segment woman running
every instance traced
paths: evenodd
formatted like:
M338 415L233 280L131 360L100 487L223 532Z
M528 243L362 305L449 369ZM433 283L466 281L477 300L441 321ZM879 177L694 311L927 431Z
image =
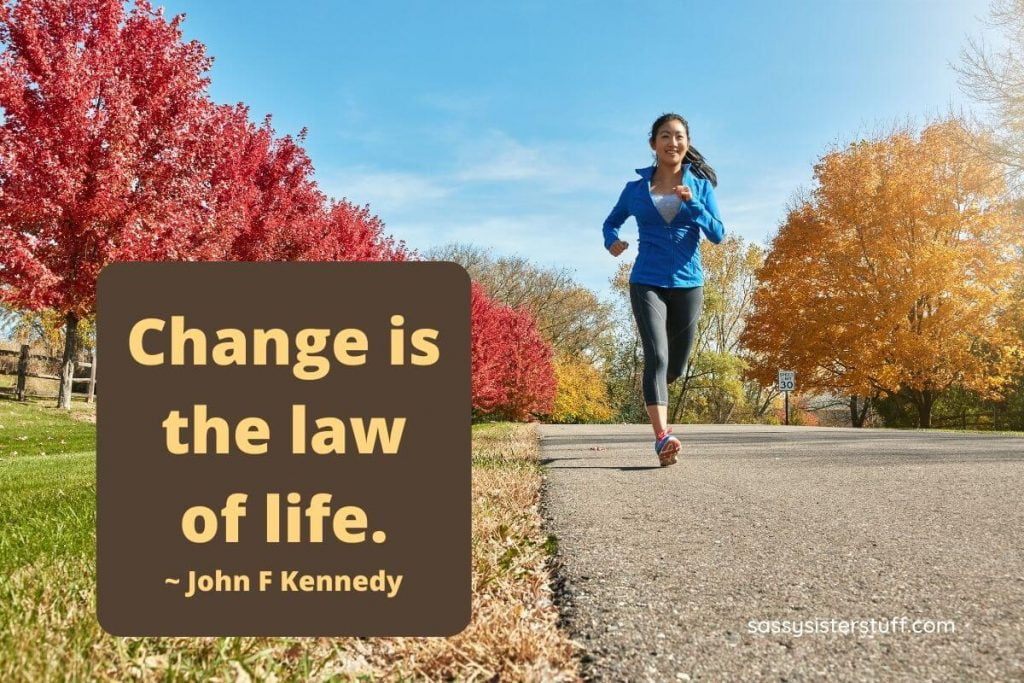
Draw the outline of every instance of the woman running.
M635 170L642 178L627 183L603 226L604 246L615 258L628 247L628 242L618 239L619 229L628 216L635 216L639 232L639 250L629 278L631 304L642 342L644 355L643 396L655 435L655 449L662 467L675 463L681 444L667 424L668 384L681 376L690 353L703 303L703 276L699 247L701 233L714 244L721 243L725 233L713 189L717 184L716 174L697 150L691 146L688 124L684 118L673 112L660 116L652 125L649 142L656 159L652 166Z

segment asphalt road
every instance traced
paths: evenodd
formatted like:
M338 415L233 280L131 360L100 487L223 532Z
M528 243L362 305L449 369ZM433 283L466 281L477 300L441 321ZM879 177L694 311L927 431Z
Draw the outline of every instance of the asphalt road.
M540 425L541 457L547 469L541 506L548 532L558 536L559 602L570 635L587 649L583 670L588 680L666 681L765 678L772 680L927 680L931 679L1024 680L1024 438L956 433L737 425L675 426L683 447L677 465L659 468L649 425Z

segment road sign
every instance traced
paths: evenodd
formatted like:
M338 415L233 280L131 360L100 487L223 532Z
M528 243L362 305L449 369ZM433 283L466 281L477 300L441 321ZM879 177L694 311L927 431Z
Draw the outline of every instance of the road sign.
M779 370L777 384L779 391L784 391L786 392L795 390L795 371Z
M778 390L785 393L785 424L789 426L789 392L795 390L795 371L783 370L779 370L778 375L777 384Z

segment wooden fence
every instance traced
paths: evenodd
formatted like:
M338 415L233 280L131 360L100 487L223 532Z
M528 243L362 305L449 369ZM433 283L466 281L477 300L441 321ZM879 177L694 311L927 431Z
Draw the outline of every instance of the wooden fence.
M16 351L0 349L0 356L18 357L17 373L8 373L0 371L0 374L17 376L14 392L16 400L23 401L27 400L26 386L28 377L61 381L61 376L28 373L29 359L35 359L51 362L62 363L62 359L35 354L30 354L28 345L22 344L20 352ZM95 350L91 350L89 361L75 361L76 367L89 367L89 378L72 377L72 385L85 383L87 387L85 394L87 402L92 403L95 397L96 383L96 357Z
M958 414L937 416L933 415L931 421L933 427L985 430L1008 430L1019 429L1024 422L1024 413L993 408L982 412L965 412Z

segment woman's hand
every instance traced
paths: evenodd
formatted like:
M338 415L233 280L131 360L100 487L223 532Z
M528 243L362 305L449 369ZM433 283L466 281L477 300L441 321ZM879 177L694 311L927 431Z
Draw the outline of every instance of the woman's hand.
M618 240L610 246L608 250L612 255L617 257L621 253L628 248L628 242L622 240Z
M674 188L677 196L683 201L688 202L692 200L692 192L689 186L682 184L684 185L679 185Z

